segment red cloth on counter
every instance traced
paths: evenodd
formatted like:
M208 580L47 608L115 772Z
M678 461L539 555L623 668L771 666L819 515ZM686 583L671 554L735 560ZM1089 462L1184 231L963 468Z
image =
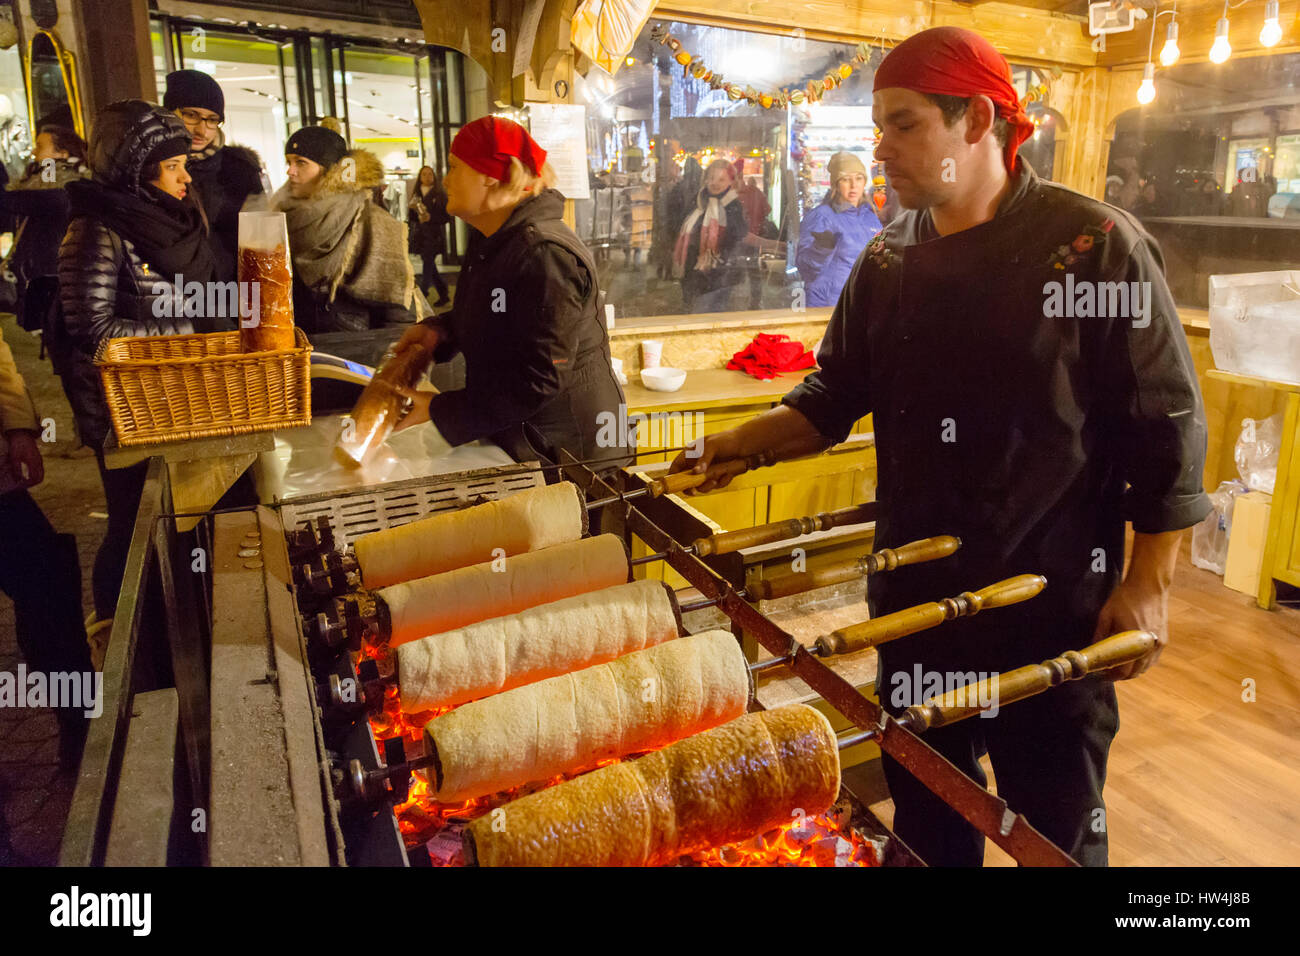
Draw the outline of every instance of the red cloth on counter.
M736 353L725 368L742 371L761 380L773 379L779 373L815 367L816 362L813 353L805 348L802 342L790 340L788 335L758 333L745 349Z

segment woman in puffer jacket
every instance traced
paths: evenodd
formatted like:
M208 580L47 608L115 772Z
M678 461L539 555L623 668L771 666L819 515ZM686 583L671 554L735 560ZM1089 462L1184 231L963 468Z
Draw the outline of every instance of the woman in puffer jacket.
M810 210L801 224L796 264L806 285L806 305L810 307L835 306L855 262L867 244L883 228L867 191L867 169L859 158L849 152L837 152L828 163L831 185L822 203Z
M58 266L63 330L72 346L64 388L78 421L83 442L95 449L109 511L108 527L95 564L93 582L96 617L110 619L115 607L147 463L116 469L106 468L103 447L111 422L93 358L100 343L107 338L188 334L235 328L235 318L216 321L184 317L183 287L190 282L208 283L214 279L214 261L204 210L186 188L191 180L185 171L191 136L182 122L170 111L137 99L110 104L96 118L90 143L92 179L68 184L71 219L59 252Z

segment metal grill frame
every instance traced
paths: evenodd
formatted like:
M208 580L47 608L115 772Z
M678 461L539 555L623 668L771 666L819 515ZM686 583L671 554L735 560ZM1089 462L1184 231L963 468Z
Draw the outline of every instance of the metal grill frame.
M336 491L288 498L277 503L285 530L290 531L322 515L327 516L333 529L337 549L344 550L358 537L376 531L400 526L435 514L459 510L481 499L492 500L544 484L541 470L521 471L513 469L505 476L500 475L501 468L486 468L446 475L421 477L349 491Z
M979 785L810 652L799 641L737 595L735 589L660 528L628 500L608 505L627 530L640 538L655 552L666 552L666 562L706 598L717 599L719 609L774 656L790 658L789 669L823 699L861 729L876 732L876 742L933 793L1023 866L1077 867L1077 862L1033 827L1023 815L1014 813L1000 797ZM613 497L646 487L644 480L622 473L621 484L629 487L615 487L561 451L565 474L591 496Z

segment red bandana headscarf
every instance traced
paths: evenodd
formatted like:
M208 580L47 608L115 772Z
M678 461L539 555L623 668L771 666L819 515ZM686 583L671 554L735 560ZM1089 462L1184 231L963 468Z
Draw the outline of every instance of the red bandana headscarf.
M503 182L509 181L510 157L518 158L534 175L539 174L545 162L547 154L521 125L509 119L487 116L464 125L455 137L449 151L475 170Z
M997 115L1007 120L1010 127L1004 154L1004 163L1009 174L1015 176L1017 148L1034 132L1034 124L1023 111L1011 82L1010 68L1005 58L984 38L975 32L953 26L944 26L925 30L906 39L888 53L875 73L873 91L888 88L903 88L922 93L968 97L979 95L988 96L996 106Z

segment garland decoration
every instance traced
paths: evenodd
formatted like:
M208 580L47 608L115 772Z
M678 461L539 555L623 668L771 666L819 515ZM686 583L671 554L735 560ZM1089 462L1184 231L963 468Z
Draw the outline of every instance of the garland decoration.
M820 101L826 93L841 86L858 69L869 61L873 47L865 41L857 43L857 50L851 60L826 73L821 80L812 80L803 88L784 88L774 92L760 91L751 86L742 87L727 80L719 73L712 70L702 58L694 56L684 48L680 40L668 32L664 25L657 24L652 27L651 38L670 49L674 59L682 68L683 76L690 76L716 90L724 90L731 100L745 100L751 104L766 109L774 108L783 109L792 104L813 103ZM1033 102L1046 103L1050 90L1049 84L1045 82L1030 87L1021 101L1022 108ZM1059 66L1053 66L1050 71L1053 78L1058 78L1063 74Z
M652 39L672 50L675 61L682 66L683 76L691 76L715 90L723 89L732 100L743 100L766 109L774 108L783 109L792 104L821 101L826 92L837 88L870 58L872 47L865 42L858 43L856 53L850 62L841 63L839 67L829 72L820 80L812 80L802 89L782 89L775 92L762 92L750 86L742 87L729 81L709 68L702 58L696 57L683 48L680 40L668 33L663 25L654 25L651 34Z

